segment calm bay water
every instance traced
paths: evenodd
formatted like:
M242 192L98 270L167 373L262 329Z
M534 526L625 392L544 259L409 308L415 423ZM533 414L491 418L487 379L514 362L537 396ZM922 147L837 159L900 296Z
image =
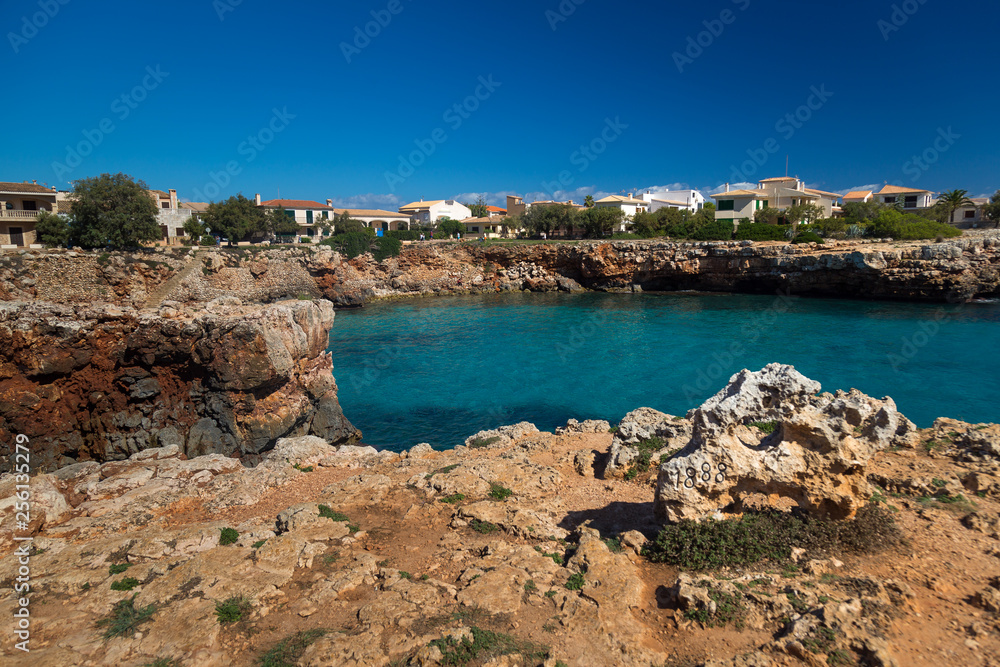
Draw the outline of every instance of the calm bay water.
M365 443L397 451L425 441L440 449L452 447L478 431L524 420L548 431L572 418L619 420L629 411L643 406L681 415L721 389L732 375L745 367L756 371L771 362L788 363L829 390L857 388L875 397L892 396L903 413L923 428L942 415L974 422L1000 422L1000 304L933 305L788 298L761 296L675 293L623 295L508 294L479 297L446 297L382 303L339 313L329 341L345 415L364 432Z

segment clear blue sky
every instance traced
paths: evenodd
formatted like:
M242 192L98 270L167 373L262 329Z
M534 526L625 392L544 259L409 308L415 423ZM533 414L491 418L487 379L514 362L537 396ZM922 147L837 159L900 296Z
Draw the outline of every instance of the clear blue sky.
M35 180L68 189L70 180L120 170L191 201L259 192L266 198L334 199L343 206L392 208L415 199L468 198L479 192L500 203L504 193L563 198L681 184L712 192L725 183L784 174L788 154L791 174L829 191L892 183L939 191L958 187L978 196L1000 188L994 27L1000 20L1000 6L992 2L917 0L896 3L863 1L712 0L698 3L642 3L600 0L451 2L408 0L338 3L312 1L208 0L146 1L4 0L0 7L4 38L0 58L6 78L0 180Z

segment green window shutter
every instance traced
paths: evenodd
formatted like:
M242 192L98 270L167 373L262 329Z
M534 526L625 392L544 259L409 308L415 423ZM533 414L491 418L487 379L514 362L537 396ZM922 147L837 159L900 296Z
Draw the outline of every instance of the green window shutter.
M285 210L285 213L288 218L294 221L295 219L295 211L291 210Z
M720 200L719 203L718 210L723 211L735 211L735 200Z
M306 212L307 222L309 225L313 224L313 210L312 212L311 210Z

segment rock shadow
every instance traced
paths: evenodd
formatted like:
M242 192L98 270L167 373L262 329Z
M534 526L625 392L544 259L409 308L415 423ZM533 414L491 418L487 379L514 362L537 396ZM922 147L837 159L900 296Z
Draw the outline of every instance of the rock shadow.
M604 507L592 509L568 512L558 526L572 532L585 523L599 531L604 538L609 538L634 529L649 537L655 536L662 527L662 523L657 520L653 513L653 502L613 502Z

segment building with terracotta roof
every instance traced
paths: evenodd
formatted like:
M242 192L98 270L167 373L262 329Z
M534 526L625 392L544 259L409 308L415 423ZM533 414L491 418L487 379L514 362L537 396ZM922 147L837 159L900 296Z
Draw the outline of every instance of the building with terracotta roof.
M884 188L876 194L876 200L883 204L895 205L900 202L904 210L912 211L917 209L930 208L933 204L933 193L930 191L886 184Z
M58 212L58 194L55 188L39 185L35 181L29 182L0 182L0 247L7 249L31 246L37 247L35 229L37 217L41 211Z
M623 217L623 221L620 229L613 230L616 232L625 232L625 223L634 219L635 215L640 212L645 212L649 210L650 203L642 199L635 198L630 194L626 196L612 195L595 201L594 208L610 208L622 211Z
M507 209L502 208L495 206L487 206L486 209L489 217L507 217L508 213Z
M421 225L432 225L445 218L459 221L472 217L472 210L455 200L421 200L399 208L399 213L407 215L413 223Z
M409 229L410 221L410 216L402 213L397 213L376 209L349 209L335 208L334 213L339 216L347 215L351 219L356 220L371 228L386 230L392 230ZM328 199L327 204L332 205L332 199Z
M744 189L732 190L727 183L724 191L713 195L717 202L716 219L739 221L745 218L753 220L755 212L770 208L785 209L799 205L812 204L822 209L821 217L828 218L840 212L841 194L805 187L805 183L796 177L779 177L760 180L756 189Z
M268 211L280 209L284 209L286 215L297 223L299 227L299 232L296 240L300 240L304 237L310 238L318 236L323 236L326 231L323 223L332 222L333 215L335 210L331 205L309 200L277 199L262 201L260 194L255 194L255 201L257 206Z
M870 191L853 191L849 192L842 197L842 201L844 204L851 203L866 203L870 201L874 198L874 192L869 190Z

